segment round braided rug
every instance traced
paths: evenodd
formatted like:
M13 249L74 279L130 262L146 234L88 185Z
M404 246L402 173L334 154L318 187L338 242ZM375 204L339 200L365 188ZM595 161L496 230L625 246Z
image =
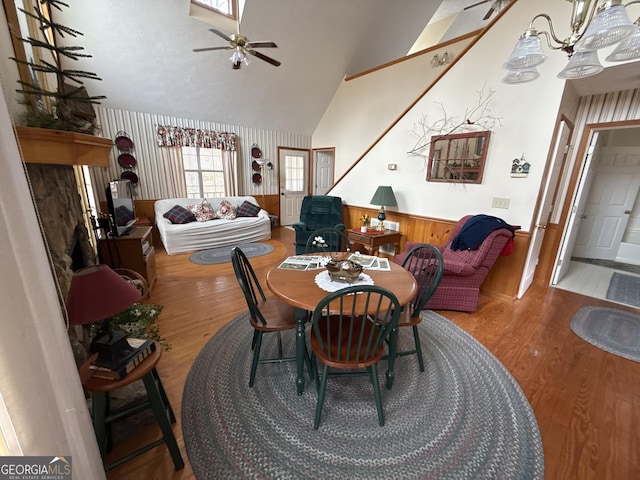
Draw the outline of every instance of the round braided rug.
M203 265L207 265L225 263L231 261L231 250L236 246L240 248L246 256L248 258L264 255L271 253L274 249L272 245L260 243L242 243L244 244L232 245L207 249L195 252L188 259L193 263Z
M542 479L544 467L542 446L538 426L530 406L517 383L500 362L482 345L447 319L426 310L419 328L425 363L425 373L420 373L414 355L396 360L394 387L388 391L384 386L385 360L378 366L386 421L384 428L378 425L372 386L366 377L329 378L320 428L315 432L312 427L317 398L315 385L307 379L304 394L298 397L295 386L295 363L259 364L253 389L248 387L252 333L247 312L233 320L211 338L196 358L185 383L182 407L182 426L188 456L197 479L273 478L282 479L318 478L380 479L457 478ZM275 334L264 337L261 358L277 352ZM294 331L287 331L282 337L286 355L294 354ZM401 329L401 343L413 343L410 329Z
M640 316L626 311L603 307L588 306L580 309L571 321L571 328L574 333L587 342L608 352L636 362L640 362Z

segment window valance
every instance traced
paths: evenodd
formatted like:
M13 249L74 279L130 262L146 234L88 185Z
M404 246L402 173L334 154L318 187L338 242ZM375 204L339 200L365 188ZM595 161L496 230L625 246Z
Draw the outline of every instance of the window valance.
M159 147L183 146L188 147L194 147L213 148L222 150L235 151L237 143L237 137L235 133L220 132L191 128L185 128L169 126L157 126L157 143Z

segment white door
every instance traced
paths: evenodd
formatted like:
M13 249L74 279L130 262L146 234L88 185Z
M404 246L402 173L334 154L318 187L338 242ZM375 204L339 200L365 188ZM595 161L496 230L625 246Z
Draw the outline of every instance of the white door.
M571 256L612 260L615 259L640 187L640 155L636 147L604 147L599 149L593 170L594 178L582 215L582 220L577 240Z
M332 186L334 181L334 163L335 149L323 149L321 150L313 150L314 161L313 180L313 195L325 195L326 193Z
M278 147L280 203L280 217L281 225L290 225L299 221L299 216L302 200L309 193L309 176L310 154L309 150L290 149Z
M556 285L566 273L570 265L570 260L580 227L582 211L587 198L593 177L589 172L592 167L592 160L596 149L599 136L598 132L594 131L591 138L582 170L576 195L570 212L569 217L563 238L561 242L558 256L552 277L552 284Z
M569 148L569 142L571 134L571 129L564 120L558 128L559 134L555 143L554 154L543 193L541 204L532 233L530 245L525 264L523 275L517 296L519 300L531 285L533 281L546 228L550 218L551 213L554 207L553 203L556 198L556 192L561 172L563 171Z

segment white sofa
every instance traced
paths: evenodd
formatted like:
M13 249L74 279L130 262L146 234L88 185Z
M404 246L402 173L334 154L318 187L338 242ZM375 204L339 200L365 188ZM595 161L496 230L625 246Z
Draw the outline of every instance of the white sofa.
M219 218L202 222L196 221L184 224L174 224L163 215L176 205L187 207L199 203L201 199L179 198L170 198L156 201L154 205L155 221L160 234L161 241L169 255L217 247L267 240L271 238L271 224L269 215L266 210L261 209L256 217L240 217L230 220ZM239 207L245 200L257 205L259 204L253 196L233 196L221 198L207 198L214 210L218 210L222 200L228 200Z

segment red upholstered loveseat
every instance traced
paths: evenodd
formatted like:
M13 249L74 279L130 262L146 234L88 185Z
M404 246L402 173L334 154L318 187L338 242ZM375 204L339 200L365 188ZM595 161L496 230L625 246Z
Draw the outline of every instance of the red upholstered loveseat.
M463 311L471 312L477 309L480 286L500 254L513 239L513 229L507 228L500 228L489 233L477 249L452 250L451 245L467 221L471 219L473 215L468 215L459 220L455 226L453 232L444 246L439 246L443 258L444 272L441 282L429 301L425 304L424 309L437 309ZM407 242L405 246L405 252L396 256L394 261L401 265L406 255L418 242Z

